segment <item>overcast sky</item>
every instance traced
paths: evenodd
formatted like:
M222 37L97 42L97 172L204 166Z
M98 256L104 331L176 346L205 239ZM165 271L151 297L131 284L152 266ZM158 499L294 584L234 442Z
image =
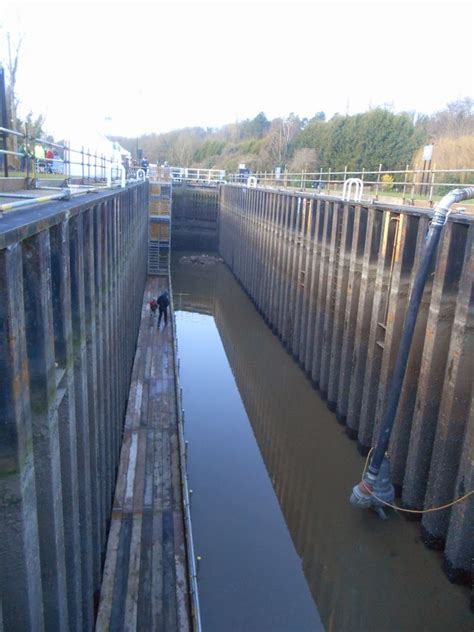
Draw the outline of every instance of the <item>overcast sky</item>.
M473 6L471 2L356 2L237 2L148 2L144 3L80 2L0 2L0 22L3 26L2 41L6 30L24 34L17 81L22 114L29 109L46 115L46 127L53 135L71 137L72 133L91 126L101 131L129 136L192 126L215 127L254 116L263 110L269 119L294 112L307 118L322 110L330 117L336 112L354 114L375 106L390 104L394 111L411 110L429 113L445 108L448 102L467 96L474 97Z

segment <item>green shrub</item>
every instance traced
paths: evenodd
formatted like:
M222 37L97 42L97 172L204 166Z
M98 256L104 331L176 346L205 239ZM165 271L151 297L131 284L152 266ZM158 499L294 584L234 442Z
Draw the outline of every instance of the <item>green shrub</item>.
M389 191L393 189L393 186L394 178L392 175L388 174L384 174L381 179L382 183L382 190L385 191Z

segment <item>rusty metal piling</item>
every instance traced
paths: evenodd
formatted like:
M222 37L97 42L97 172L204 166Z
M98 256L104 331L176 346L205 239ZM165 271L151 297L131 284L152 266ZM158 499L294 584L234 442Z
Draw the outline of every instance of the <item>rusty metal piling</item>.
M95 599L99 589L125 409L145 283L148 234L148 203L147 184L139 184L120 191L89 194L69 201L58 201L5 214L0 221L0 398L2 414L0 421L0 554L2 565L0 592L3 629L52 629L76 631L93 628Z

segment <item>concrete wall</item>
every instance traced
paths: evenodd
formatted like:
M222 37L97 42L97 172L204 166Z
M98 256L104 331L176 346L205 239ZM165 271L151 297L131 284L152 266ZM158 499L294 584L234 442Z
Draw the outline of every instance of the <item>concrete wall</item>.
M118 191L92 195L7 214L0 221L0 607L4 630L92 630L95 600L99 588L120 446L122 427L137 336L147 264L148 226L148 185L144 184Z
M367 453L376 436L397 351L411 284L431 212L385 205L344 203L334 198L233 186L221 187L219 251L270 326L314 384L363 453ZM404 506L411 508L426 508L446 503L474 488L472 389L474 296L473 291L473 218L456 215L446 225L435 264L424 294L390 448L394 481ZM423 541L435 548L445 548L445 570L453 581L471 581L471 566L474 555L474 497L451 508L422 516Z
M193 186L173 184L171 236L171 245L173 250L216 251L218 243L218 187Z

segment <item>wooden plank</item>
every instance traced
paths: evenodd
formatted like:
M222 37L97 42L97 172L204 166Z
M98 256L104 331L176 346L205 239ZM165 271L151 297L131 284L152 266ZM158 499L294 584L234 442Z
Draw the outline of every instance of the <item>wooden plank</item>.
M140 570L137 600L137 616L136 621L138 630L155 630L157 629L152 623L152 599L151 601L154 568L153 565L153 547L151 544L153 541L153 524L154 516L152 512L143 513L140 546Z
M183 521L182 513L174 510L173 515L174 528L175 562L176 590L177 612L177 630L184 632L190 629L189 608L187 589L187 585L185 560L186 554Z
M116 572L117 568L118 554L121 525L121 513L117 512L112 518L108 539L105 563L102 581L101 594L101 603L96 622L96 631L109 630L112 615L113 599Z
M174 549L174 530L173 513L168 509L163 512L163 533L162 537L163 561L163 621L166 632L177 629L176 579Z
M150 316L146 305L150 295L156 295L162 289L164 278L155 278L147 284L141 316L141 326L134 366L134 375L127 410L114 504L114 511L108 546L98 619L98 630L147 630L167 631L191 629L190 614L190 598L188 585L177 424L172 327L157 329L156 323L150 323Z
M129 558L127 588L125 601L124 624L124 629L132 631L136 629L137 625L137 618L138 596L140 574L142 521L142 514L136 511L133 516Z
M163 621L163 522L162 512L155 512L153 515L152 538L151 544L152 560L152 573L150 594L151 616L151 629L164 632Z
M124 617L126 593L128 580L128 572L133 518L131 514L123 514L121 517L121 526L117 550L112 552L116 555L116 567L114 579L112 603L111 610L109 627L105 627L104 630L117 631L122 630Z
M114 511L118 511L122 509L124 501L127 477L129 456L131 441L131 433L126 431L123 436L123 440L116 485L113 506Z
M154 455L155 433L151 430L147 430L146 453L145 460L146 458L143 497L143 511L151 511L153 508L153 496L154 474Z
M138 433L134 431L130 436L130 445L128 465L126 473L125 490L122 509L129 512L133 511L135 474L136 473L138 449Z
M135 477L133 495L133 510L135 514L144 512L144 503L143 499L144 495L147 446L147 430L142 430L137 433L138 437L137 458Z

